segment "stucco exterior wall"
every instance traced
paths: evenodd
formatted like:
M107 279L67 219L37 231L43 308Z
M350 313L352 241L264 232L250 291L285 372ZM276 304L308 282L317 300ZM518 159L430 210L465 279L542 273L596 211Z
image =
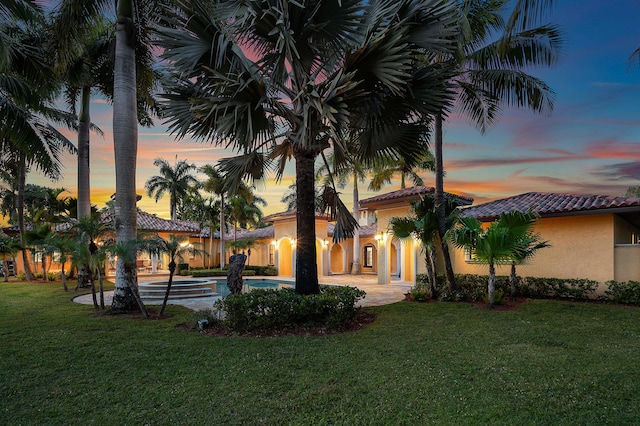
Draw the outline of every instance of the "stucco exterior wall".
M517 266L517 274L523 276L563 278L585 278L603 282L614 279L614 214L602 214L600 215L591 215L551 218L543 218L535 228L543 240L547 240L552 247L542 249L526 264ZM469 262L465 260L464 250L455 248L452 250L455 273L488 274L488 266ZM500 265L495 269L498 275L508 275L510 271L509 265Z

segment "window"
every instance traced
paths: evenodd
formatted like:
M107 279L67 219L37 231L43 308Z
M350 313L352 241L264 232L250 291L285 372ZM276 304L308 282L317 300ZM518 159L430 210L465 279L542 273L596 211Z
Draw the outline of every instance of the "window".
M367 267L373 267L373 246L365 246L364 249L364 266Z
M468 248L466 248L464 249L465 257L465 261L469 263L478 263L478 261L477 256L475 252Z
M268 265L274 265L275 263L275 245L273 244L268 244Z

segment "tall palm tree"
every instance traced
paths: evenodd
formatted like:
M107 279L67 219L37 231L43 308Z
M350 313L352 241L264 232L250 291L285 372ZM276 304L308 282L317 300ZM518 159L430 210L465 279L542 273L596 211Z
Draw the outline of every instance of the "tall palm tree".
M154 165L160 168L160 175L156 175L149 178L145 184L148 196L154 197L156 202L166 194L168 193L170 198L170 215L172 220L177 220L177 210L183 199L189 194L196 191L200 184L199 182L190 172L197 169L194 164L190 164L185 160L177 161L173 167L165 160L161 158L154 159Z
M378 191L385 185L391 183L393 177L400 174L400 189L406 188L406 182L407 178L411 179L414 186L424 186L423 180L419 173L422 170L433 172L435 171L435 160L433 155L429 150L425 150L419 160L417 164L413 165L408 164L404 159L400 159L389 162L375 164L372 170L372 176L369 188L371 190Z
M220 267L224 270L225 262L225 231L227 223L225 216L225 212L227 208L225 204L225 196L236 196L241 197L253 204L254 195L250 187L241 181L233 182L220 171L219 167L209 165L205 165L199 170L207 176L207 180L202 184L202 188L206 191L220 196L220 215L219 226L220 248ZM213 229L210 229L210 237L213 238Z
M115 312L125 312L132 309L138 301L137 295L133 293L137 285L137 277L135 273L135 241L137 236L136 183L136 167L138 140L138 124L151 125L150 115L144 116L153 112L151 99L144 99L154 83L154 73L152 72L153 52L149 30L158 10L162 5L156 0L118 0L115 7L115 43L113 101L113 130L116 186L115 209L116 238L118 251L131 250L128 254L119 256L116 268L116 280L111 310ZM62 28L68 28L68 37L78 40L93 25L105 16L113 16L113 2L102 0L87 1L81 0L64 0L66 14L59 16Z
M451 101L444 83L450 76L446 67L434 66L424 58L434 54L453 54L457 46L459 15L456 5L438 0L388 0L369 2L354 0L308 0L300 2L259 2L248 0L228 2L180 1L158 33L165 61L172 69L171 75L181 79L167 86L166 115L171 132L177 136L232 146L240 155L220 162L232 186L243 178L262 179L270 166L281 179L287 160L295 161L297 197L296 220L297 224L296 291L301 294L319 293L316 254L314 187L314 163L319 154L330 146L339 156L347 152L342 136L349 130L354 132L353 150L360 159L368 161L374 158L405 158L411 164L426 143L427 117L449 105ZM334 239L352 237L357 224L348 210L335 195L331 200L332 216L337 218Z
M445 60L457 68L457 72L450 82L457 93L457 104L483 133L495 122L502 105L528 108L538 113L552 111L554 92L542 81L526 73L533 68L552 66L559 60L563 41L560 31L556 26L548 24L536 26L554 0L518 0L514 3L509 0L458 0L459 4L467 18L469 30L463 44L463 55L453 56ZM446 118L446 110L435 114L435 197L439 222L439 229L446 268L446 274L451 290L457 288L446 243L444 187L443 146L443 122ZM513 4L513 10L506 9Z
M78 192L78 217L88 217L91 213L90 188L90 131L92 127L90 116L90 108L92 91L98 90L103 97L112 100L113 86L113 61L111 55L115 40L114 25L103 19L99 19L90 27L76 37L69 37L68 32L66 19L73 5L69 2L61 2L53 13L54 17L52 25L52 48L56 55L56 65L57 71L66 86L65 95L66 101L72 113L77 114L78 120L77 145L78 151L77 176ZM76 112L76 104L79 98L79 110ZM101 135L101 130L94 127Z
M27 173L34 167L53 180L60 177L62 168L61 157L65 151L75 153L75 146L53 126L60 123L70 128L75 121L74 117L55 108L54 103L58 88L45 49L45 20L42 8L31 1L8 0L0 5L0 76L0 150L6 158L11 158L16 163L16 202L17 222L20 230L21 244L24 243L25 226L24 219L24 194ZM29 266L27 253L23 250L23 257L27 279L33 279L33 274Z
M256 227L262 218L263 217L263 213L258 204L266 205L266 201L260 197L254 195L248 200L243 196L234 196L229 200L231 221L233 221L234 233L234 241L236 240L237 228L239 227L245 229L248 227Z

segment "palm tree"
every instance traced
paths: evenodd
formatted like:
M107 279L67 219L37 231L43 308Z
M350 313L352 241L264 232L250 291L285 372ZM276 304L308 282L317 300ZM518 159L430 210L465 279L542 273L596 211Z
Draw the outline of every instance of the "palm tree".
M558 28L552 25L535 26L554 0L517 0L509 14L507 7L513 3L508 0L459 0L460 6L466 15L470 31L463 45L464 55L447 59L459 69L450 82L458 94L457 104L483 133L496 121L501 105L529 108L539 113L552 111L554 93L544 82L526 73L529 69L542 66L551 66L558 61L563 41ZM457 288L445 238L445 227L444 174L442 149L443 143L442 127L447 113L443 110L435 115L435 197L439 222L439 233L443 244L442 248L445 260L447 280L452 291Z
M488 228L484 228L482 222L475 218L469 217L460 217L458 225L449 231L449 237L455 246L466 249L473 255L475 260L489 265L488 296L488 306L493 308L495 287L495 264L509 262L527 257L528 243L534 235L531 231L537 217L528 212L511 211L500 215L499 219L490 224Z
M170 234L168 240L158 237L154 239L150 242L150 251L157 253L166 253L170 259L168 266L170 274L162 305L159 313L159 317L163 315L169 296L176 268L176 258L183 262L184 255L188 253L192 255L198 255L202 252L193 246L193 244L184 244L175 234Z
M539 215L531 210L523 212L517 211L511 211L503 215L500 219L503 227L510 229L515 229L520 232L519 228L524 228L526 231L518 243L520 247L513 254L510 259L511 266L510 277L510 298L515 301L516 293L516 284L517 278L516 269L516 265L522 264L533 257L542 248L550 247L549 241L542 241L540 235L533 232L533 226L539 221Z
M133 250L127 255L118 256L112 309L113 313L130 311L137 302L135 264L135 243L137 236L137 219L136 168L138 137L138 122L150 126L151 101L146 97L154 83L154 74L151 67L153 55L149 29L158 9L162 7L156 0L120 0L116 2L115 15L116 26L115 35L114 79L113 94L113 131L115 162L116 192L115 202L117 206L115 210L116 237L118 250ZM68 36L74 40L82 39L82 35L104 16L111 16L113 12L107 9L114 4L106 0L85 1L81 0L64 0L65 7L60 8L66 12L57 18L63 23L59 27L68 29ZM125 259L134 263L126 264Z
M44 15L42 8L31 2L8 1L0 6L0 59L0 125L0 149L5 159L10 158L17 164L16 183L16 205L17 219L22 245L24 241L25 228L24 217L24 193L27 174L32 167L37 168L53 180L59 178L62 169L61 156L64 151L75 153L75 148L71 142L53 126L53 123L72 127L75 118L53 107L57 89L57 85L45 50ZM29 265L27 253L23 249L23 257L27 278L32 281L33 275Z
M425 255L425 261L430 284L430 289L432 297L437 297L437 252L436 247L441 245L439 240L437 215L436 213L435 202L432 196L423 196L422 199L411 203L411 217L399 218L395 217L390 220L391 230L394 235L401 239L415 236L421 243L421 249ZM447 197L447 216L446 225L448 231L454 225L457 219L457 210L458 204L454 197Z
M324 176L324 186L337 186L342 189L346 186L348 181L353 182L353 195L352 199L353 207L353 217L355 221L359 221L360 216L358 183L367 181L368 175L372 168L361 162L357 161L353 155L349 155L342 159L337 158L332 154L327 159L327 163L320 167L316 172L316 177ZM357 275L361 274L360 253L360 233L358 227L355 231L353 237L353 260L350 274ZM333 170L332 172L328 164L333 164ZM373 180L368 188L372 190Z
M180 138L191 136L195 139L234 147L241 155L220 161L221 169L230 181L229 188L244 178L262 179L269 167L275 170L277 179L281 179L287 160L295 160L297 197L296 220L297 225L296 292L306 294L319 293L316 255L314 188L314 162L320 153L331 146L336 156L347 152L343 137L347 130L354 133L353 150L363 162L378 158L405 158L410 165L426 144L427 117L451 104L444 82L449 78L449 69L431 64L426 58L434 54L454 54L459 27L459 14L455 4L432 0L405 0L380 2L313 0L301 2L207 2L195 0L180 3L165 20L165 27L159 29L159 42L172 76L181 78L167 86L165 111L170 131ZM357 223L339 198L330 196L332 217L338 218L333 238L342 239L353 236Z
M432 153L428 150L425 150L422 155L417 164L413 165L408 164L404 159L400 159L384 163L374 165L372 172L372 176L369 188L371 190L378 191L385 185L391 183L393 177L398 174L400 175L400 189L406 188L406 182L407 178L411 179L414 186L423 186L424 183L418 171L423 170L435 172L435 160Z
M209 268L212 268L213 238L213 230L218 228L220 216L220 202L213 199L214 197L204 198L197 192L187 196L183 201L178 216L184 220L191 220L197 222L200 230L209 229L209 252L205 253L208 258L208 262ZM202 239L203 232L200 234Z
M10 237L3 233L0 233L0 258L2 261L2 267L4 282L8 282L9 273L8 260L14 258L17 253L21 250L21 246L15 238ZM65 289L66 292L66 286Z
M154 159L154 165L160 167L160 175L156 175L149 178L145 184L148 197L154 197L156 202L166 194L168 193L170 197L170 215L172 220L177 220L177 209L187 195L196 191L200 184L199 181L189 173L197 167L193 164L189 164L186 160L176 161L174 168L165 160L161 158Z
M65 93L66 101L72 113L77 114L78 120L77 144L78 150L78 166L77 170L78 196L78 217L82 218L91 215L90 186L90 131L92 126L90 116L91 95L93 90L98 89L102 96L112 100L113 86L113 62L111 56L115 36L113 24L100 19L76 39L68 36L68 29L61 26L68 23L64 20L70 12L68 8L72 7L71 2L62 2L54 13L54 21L52 25L52 33L57 36L52 37L52 48L58 57L56 65L58 72L66 87ZM76 104L80 98L79 111L76 111ZM94 130L101 131L94 126Z
M65 268L68 258L73 249L74 242L70 236L56 232L47 242L47 248L46 252L53 254L58 253L60 257L59 260L61 267L61 279L63 283L64 292L68 292L67 279Z
M286 206L286 210L291 210L296 209L297 197L297 193L296 184L292 183L283 194L280 200ZM322 194L321 190L317 185L314 189L315 210L319 212L323 211Z
M238 227L245 229L249 227L256 227L264 215L258 204L266 205L266 201L260 197L256 196L253 193L249 200L243 196L234 196L229 200L230 212L230 217L233 222L234 232L234 242L237 238L236 237Z
M225 237L224 239L226 225L225 214L226 207L225 204L225 195L244 197L247 200L253 200L254 195L250 187L241 181L233 183L220 172L219 168L211 165L205 165L199 170L207 176L207 180L202 184L202 188L206 191L220 196L220 215L219 226L220 248L220 268L224 270L225 262ZM210 227L210 237L213 238L213 229Z

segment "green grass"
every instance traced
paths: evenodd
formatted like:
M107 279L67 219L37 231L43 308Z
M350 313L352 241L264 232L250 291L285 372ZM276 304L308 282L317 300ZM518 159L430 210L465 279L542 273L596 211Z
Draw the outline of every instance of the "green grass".
M640 424L640 308L538 300L520 306L517 311L484 311L466 304L444 303L415 304L403 302L369 310L378 316L376 322L359 332L321 337L250 338L218 338L180 331L176 325L195 319L189 309L169 305L170 320L147 320L93 315L92 307L71 303L74 293L63 293L60 284L0 283L0 424L138 424L161 425L206 424L395 425L454 424L459 425L506 424L547 425Z

